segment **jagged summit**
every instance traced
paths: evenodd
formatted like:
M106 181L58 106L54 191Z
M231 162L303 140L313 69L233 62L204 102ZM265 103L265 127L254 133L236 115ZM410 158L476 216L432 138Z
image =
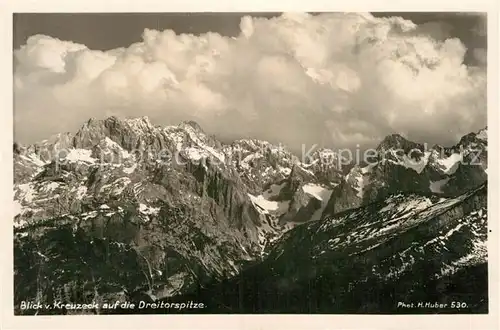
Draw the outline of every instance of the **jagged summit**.
M148 116L136 117L127 117L121 118L115 115L113 115L102 119L98 119L92 116L87 122L83 124L80 130L85 128L92 127L103 127L101 126L108 127L114 125L123 125L121 126L127 125L133 128L147 128L154 127L150 120Z
M183 141L187 139L182 136L188 135L197 140L204 140L205 133L195 121L183 122L176 126L168 126L164 128L154 125L147 116L132 118L122 118L115 116L111 116L104 119L99 119L91 118L77 131L74 137L73 144L75 148L80 148L87 149L99 144L103 139L108 138L117 143L126 150L131 150L150 146L154 149L157 150L177 144L169 140ZM196 137L190 133L193 128ZM180 134L183 130L186 134Z
M196 130L200 132L204 132L204 130L202 128L196 121L192 120L189 120L181 122L180 126L186 126L186 125L191 127Z

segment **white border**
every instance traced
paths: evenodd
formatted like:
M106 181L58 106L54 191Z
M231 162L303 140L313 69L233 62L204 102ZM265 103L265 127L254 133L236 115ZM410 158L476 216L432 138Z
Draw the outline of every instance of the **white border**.
M499 147L498 82L499 35L498 16L499 5L496 0L432 0L408 1L380 0L351 0L344 2L335 2L331 0L292 0L280 2L265 0L232 1L228 0L210 1L178 0L158 1L148 0L135 1L127 0L51 0L37 1L18 0L0 4L0 24L4 25L0 31L1 51L0 99L3 117L0 121L0 153L1 165L0 174L2 185L0 189L1 217L2 288L1 293L2 313L0 320L2 329L102 329L106 328L133 329L171 328L182 329L322 329L338 328L345 329L399 329L403 328L426 329L499 329L498 308L499 287L498 258L498 220L499 180L498 165L500 161L498 154ZM262 11L401 11L472 11L488 13L488 90L489 178L488 195L490 203L488 218L490 232L488 241L489 261L490 313L486 315L422 315L414 316L392 315L369 316L363 315L188 315L65 316L44 316L30 317L13 315L12 303L13 291L12 202L12 139L13 135L12 114L13 105L12 88L12 13L17 12L200 12L204 11L234 11L239 12Z

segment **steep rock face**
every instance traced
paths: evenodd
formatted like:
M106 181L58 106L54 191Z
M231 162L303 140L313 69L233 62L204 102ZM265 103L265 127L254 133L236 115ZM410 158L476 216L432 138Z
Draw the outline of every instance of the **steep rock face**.
M356 188L357 186L348 182L344 180L338 186L334 188L330 198L327 203L327 205L322 215L323 218L328 214L332 214L359 207L363 201L361 197L359 196L359 192Z
M280 218L281 223L300 223L312 220L318 220L326 205L330 197L332 189L335 187L336 183L327 180L325 184L320 184L316 175L312 172L298 165L294 165L290 174L285 183L283 188L280 193L279 198L285 200L289 200L289 209Z
M321 200L314 196L305 192L304 189L297 189L292 198L288 209L286 213L281 216L280 220L285 223L291 222L296 223L304 222L306 219L310 219L316 210L320 209L321 205Z
M455 198L445 198L435 195L393 195L382 201L295 227L276 241L266 259L261 263L241 273L233 279L178 299L201 299L213 307L207 313L405 313L411 310L397 308L397 302L414 301L449 303L468 297L467 306L459 310L450 308L449 313L487 313L488 279L486 266L487 212L487 187L483 186ZM416 309L425 314L433 309Z

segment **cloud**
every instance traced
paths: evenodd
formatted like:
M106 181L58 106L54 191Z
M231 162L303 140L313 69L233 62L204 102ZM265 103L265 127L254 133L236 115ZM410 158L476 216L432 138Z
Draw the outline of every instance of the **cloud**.
M147 115L157 125L175 124L183 120L195 120L207 131L225 139L249 137L281 142L300 150L301 145L323 144L332 147L351 147L357 144L367 146L393 132L399 132L419 141L433 143L452 143L459 136L486 125L486 74L484 68L465 66L463 62L466 49L459 39L435 38L410 21L398 17L376 18L369 14L286 14L272 19L245 17L241 20L239 37L227 37L214 33L198 35L176 34L172 31L144 30L142 41L126 47L103 52L89 49L85 46L41 35L32 36L15 54L14 92L15 98L15 138L26 143L42 139L56 132L76 130L89 117L104 118L111 115L126 117Z

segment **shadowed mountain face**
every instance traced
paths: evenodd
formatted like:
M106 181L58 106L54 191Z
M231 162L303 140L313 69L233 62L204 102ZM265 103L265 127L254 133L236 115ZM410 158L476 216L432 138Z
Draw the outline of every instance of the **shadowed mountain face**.
M389 136L380 144L372 161L356 164L346 173L341 169L346 160L331 149L315 150L305 160L289 152L285 147L258 140L239 140L227 145L208 135L194 122L185 122L177 126L159 127L152 125L147 118L123 119L112 117L104 120L89 119L77 133L62 133L33 145L14 145L14 234L15 304L17 313L35 313L19 310L20 301L104 302L196 298L209 304L202 312L395 312L393 302L418 299L443 300L458 299L455 294L473 292L477 297L465 311L484 311L486 304L486 188L487 170L487 139L486 130L464 136L457 145L450 148L435 146L430 149L396 135ZM37 313L72 313L65 310L44 310ZM110 312L92 309L91 313Z

